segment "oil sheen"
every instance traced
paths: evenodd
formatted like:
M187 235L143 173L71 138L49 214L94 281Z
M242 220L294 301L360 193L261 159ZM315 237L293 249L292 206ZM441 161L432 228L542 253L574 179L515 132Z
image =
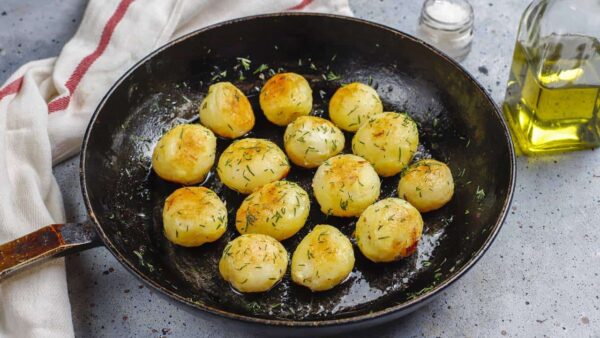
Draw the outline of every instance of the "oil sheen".
M553 34L539 41L534 48L528 47L517 41L503 109L511 129L513 140L523 153L530 155L594 148L600 145L600 137L598 115L600 108L600 45L597 39L579 35L559 35Z

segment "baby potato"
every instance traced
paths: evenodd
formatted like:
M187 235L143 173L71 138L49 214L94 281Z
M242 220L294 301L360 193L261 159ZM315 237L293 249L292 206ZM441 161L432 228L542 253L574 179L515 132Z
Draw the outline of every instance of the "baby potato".
M215 160L216 144L216 138L210 130L200 125L194 124L183 124L175 127L170 130L161 137L154 149L152 159L152 165L154 170L159 177L169 181L186 185L196 184L203 181L213 165Z
M260 106L268 120L277 125L284 126L295 120L298 116L308 115L312 109L312 91L306 79L301 75L294 73L279 73L270 78L265 84L261 90L259 98Z
M355 261L353 249L352 245L349 239L345 236L336 228L330 225L317 225L311 232L304 237L292 255L291 272L292 280L296 283L307 287L314 291L324 291L332 288L344 281L353 269Z
M383 112L383 108L382 103L376 91L371 87L362 83L354 82L341 87L333 95L329 103L329 117L338 127L346 131L354 132L359 128L361 124L367 121L372 115Z
M289 238L299 231L304 225L308 216L310 208L310 201L308 195L300 186L295 183L287 181L279 181L268 183L250 195L246 197L237 211L236 216L236 228L241 234L252 233L256 233L268 235L280 241Z
M386 177L395 175L404 169L412 159L417 149L419 138L416 124L408 115L391 112L385 112L374 116L361 126L352 139L352 147L353 153L366 159L372 164L379 175Z
M163 211L163 227L164 233L168 240L175 244L186 247L195 247L209 242L213 242L220 238L226 230L227 226L227 210L224 204L212 190L202 187L186 187L175 190L165 201Z
M423 226L423 221L419 212L410 204L406 201L398 198L386 198L368 207L362 214L356 224L355 236L357 244L361 252L370 260L374 262L391 262L409 256L415 251L422 234Z
M217 165L217 172L222 182L230 188L244 194L249 194L268 183L280 180L287 175L290 169L290 165L283 151L275 144L267 140L261 139L248 138L233 142L222 154Z
M240 236L228 243L219 262L219 271L222 277L228 282L237 290L241 292L262 292L267 291L282 279L287 269L288 261L288 254L283 245L273 238L269 236L261 234L245 234Z
M219 136L232 139L237 138L248 133L253 127L255 123L255 116L249 101L242 91L229 82L220 82L210 86L208 93L202 102L199 110L200 122Z
M284 136L284 144L286 152L292 162L299 166L307 168L312 168L317 167L329 158L338 154L343 150L345 142L344 134L331 122L323 118L311 116L301 116L287 126Z
M317 170L312 183L315 198L319 204L323 213L336 216L345 217L359 216L367 207L376 201L379 196L381 183L378 175L370 163L361 157L349 154L343 154L331 158L324 162Z
M426 159L417 162L408 168L399 181L398 190L399 197L403 198L409 202L421 212L426 212L438 209L450 201L454 193L454 183L451 171L445 163L430 159Z

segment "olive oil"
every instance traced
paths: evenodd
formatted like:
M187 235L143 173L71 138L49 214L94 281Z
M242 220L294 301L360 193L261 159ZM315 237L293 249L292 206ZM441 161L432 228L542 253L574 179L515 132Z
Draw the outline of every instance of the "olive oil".
M528 47L520 42L516 44L503 110L510 126L513 139L522 152L529 155L593 148L600 145L600 136L598 116L600 108L600 44L597 39L579 35L562 35L552 34L536 43L534 48Z

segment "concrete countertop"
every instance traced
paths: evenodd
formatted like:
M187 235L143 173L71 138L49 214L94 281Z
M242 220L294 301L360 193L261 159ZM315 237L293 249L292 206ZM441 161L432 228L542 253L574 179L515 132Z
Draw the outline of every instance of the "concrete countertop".
M600 245L600 156L596 150L541 158L519 158L516 190L511 211L496 241L487 253L469 273L424 308L393 323L370 331L373 336L388 337L452 337L456 336L477 337L559 337L600 337ZM75 331L77 337L144 337L157 336L180 337L228 337L228 330L225 325L198 318L155 294L124 269L105 248L97 248L67 258L68 281ZM0 4L0 82L4 81L21 63L56 55L78 26L85 4L84 0L3 0ZM529 0L471 0L475 11L476 27L473 49L463 64L487 89L498 103L503 99L520 14ZM414 35L421 0L350 0L356 16L388 25ZM78 159L74 158L56 166L55 173L63 192L68 220L73 222L82 221L86 216L79 189Z

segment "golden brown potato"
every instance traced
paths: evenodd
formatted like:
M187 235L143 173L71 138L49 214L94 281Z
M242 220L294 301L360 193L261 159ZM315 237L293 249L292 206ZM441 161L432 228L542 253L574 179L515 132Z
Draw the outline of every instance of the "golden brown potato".
M284 144L286 152L290 159L297 165L307 168L312 168L317 167L329 158L338 154L343 150L345 143L345 139L344 135L334 124L329 121L319 117L309 116L301 116L287 126L284 136Z
M447 165L441 162L431 159L426 159L417 162L411 166L403 173L398 186L398 193L400 197L408 201L421 212L426 212L439 209L452 199L454 191L454 183L451 171Z
M246 96L239 89L229 82L220 82L210 86L208 93L202 102L199 110L200 122L219 136L232 139L237 138L246 134L252 129L255 123L255 117L250 103Z
M265 84L261 90L259 98L260 105L267 119L273 123L280 126L284 126L290 123L300 116L307 115L312 111L312 91L309 84L303 76L293 73L279 73L270 78Z
M423 226L423 221L419 212L411 205L408 202L398 198L386 198L368 207L362 214L356 224L355 238L360 251L370 260L374 262L391 262L411 255L416 249L422 234Z
M313 291L322 291L331 289L345 280L353 269L355 261L352 245L348 238L341 233L337 228L329 225L317 225L300 243L293 254L292 258L291 271L292 278L295 283L308 287Z
M329 103L329 117L340 129L347 131L354 132L373 115L379 113L383 112L383 107L380 99L376 91L369 86L361 83L355 82L346 85L338 89L334 94Z
M379 196L381 183L379 177L370 163L361 157L349 154L345 154L332 157L319 166L313 179L312 185L315 197L320 206L323 213L336 216L345 217L359 216L363 210L376 201Z
M177 126L170 130L161 137L154 149L152 159L153 168L157 175L162 178L169 181L186 185L196 184L203 181L213 165L215 160L216 142L216 138L210 130L200 125L194 124L183 124Z
M273 238L269 236L261 234L245 234L228 243L219 262L219 269L221 276L237 290L241 292L262 292L267 291L282 279L287 269L288 261L288 254L283 245Z
M179 245L187 247L192 247L199 246L208 242L213 242L220 238L226 230L227 226L227 211L224 204L212 190L202 187L184 187L176 190L165 200L163 211L163 228L165 236L172 242Z
M307 193L298 184L288 181L279 181L266 184L246 198L242 203L236 214L236 227L241 234L252 233L258 233L268 235L280 241L284 240L292 236L300 230L304 225L308 216L310 208L310 201Z
M282 179L287 175L290 169L290 165L283 151L275 144L267 140L261 139L246 138L232 143L222 154L217 165L217 172L221 181L230 188L244 194L249 194L266 184L272 182Z
M419 138L416 124L408 115L391 112L387 112L375 115L360 127L353 138L352 143L352 147L353 153L366 159L372 164L379 175L386 177L395 175L404 169L412 159L417 149Z

